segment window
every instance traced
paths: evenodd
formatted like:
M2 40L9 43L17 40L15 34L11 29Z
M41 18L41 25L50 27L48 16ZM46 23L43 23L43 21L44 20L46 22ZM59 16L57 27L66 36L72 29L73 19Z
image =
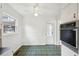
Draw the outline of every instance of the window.
M7 16L2 16L3 27L3 31L4 33L8 33L15 32L15 19L13 17Z

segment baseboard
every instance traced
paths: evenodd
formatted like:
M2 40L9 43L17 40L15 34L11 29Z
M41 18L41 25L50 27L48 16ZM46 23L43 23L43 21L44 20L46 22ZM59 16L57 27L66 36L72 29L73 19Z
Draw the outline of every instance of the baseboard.
M13 54L23 45L21 44L20 44L15 48L13 50Z
M41 44L22 44L25 45L45 45L47 44L43 44L39 43Z
M19 49L23 46L20 46L13 54L13 56L15 56L19 53Z

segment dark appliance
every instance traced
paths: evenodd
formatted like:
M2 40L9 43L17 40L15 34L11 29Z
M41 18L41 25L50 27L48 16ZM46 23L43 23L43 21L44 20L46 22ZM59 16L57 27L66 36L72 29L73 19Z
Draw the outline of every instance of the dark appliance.
M77 42L78 38L78 30L79 22L70 22L72 23L61 24L60 27L60 40L65 42L69 44L69 45L73 45L72 46L77 48L78 42L77 44L78 40Z

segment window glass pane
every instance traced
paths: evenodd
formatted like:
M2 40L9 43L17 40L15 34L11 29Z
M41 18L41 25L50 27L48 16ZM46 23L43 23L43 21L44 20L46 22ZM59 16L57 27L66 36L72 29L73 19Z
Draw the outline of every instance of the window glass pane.
M9 16L4 16L2 17L2 21L4 25L4 28L3 26L4 29L4 33L15 32L15 19Z

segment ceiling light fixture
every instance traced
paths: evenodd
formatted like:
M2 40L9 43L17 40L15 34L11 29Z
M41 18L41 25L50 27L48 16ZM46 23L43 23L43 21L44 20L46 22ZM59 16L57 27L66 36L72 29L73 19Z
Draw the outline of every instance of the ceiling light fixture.
M38 16L38 13L34 13L34 16Z
M39 5L40 4L35 4L33 7L33 12L34 16L38 16L39 12L40 14L39 10L40 12Z

